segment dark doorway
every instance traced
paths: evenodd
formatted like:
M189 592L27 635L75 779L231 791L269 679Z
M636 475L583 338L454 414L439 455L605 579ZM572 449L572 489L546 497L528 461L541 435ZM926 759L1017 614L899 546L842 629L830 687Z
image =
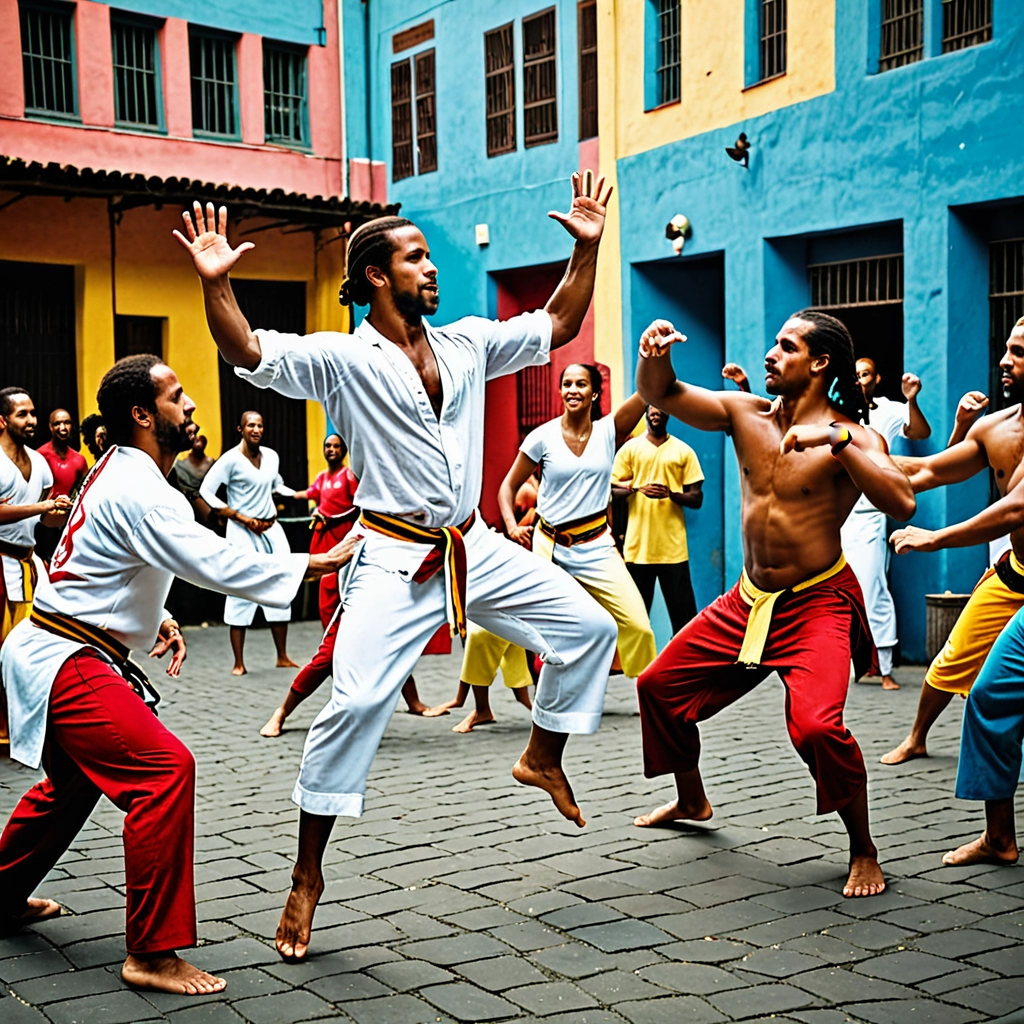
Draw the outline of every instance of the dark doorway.
M69 410L76 427L79 419L76 346L74 270L73 266L0 261L0 386L17 385L26 389L34 401L40 424L36 437L36 446L50 440L46 425L50 412L57 407Z
M130 355L151 354L163 358L164 339L166 318L159 317L117 314L115 318L115 361Z
M222 358L219 363L223 450L227 451L239 441L238 426L242 412L256 410L263 416L265 428L264 443L280 455L281 474L286 484L297 489L304 488L308 482L306 406L304 401L285 397L269 389L258 389L238 377ZM233 280L232 286L240 308L252 327L304 335L306 328L306 286L304 282Z
M827 310L845 324L852 335L857 358L872 358L882 378L876 393L896 401L904 401L901 388L901 380L904 372L903 351L903 303L884 304ZM908 371L920 374L923 368L907 367Z

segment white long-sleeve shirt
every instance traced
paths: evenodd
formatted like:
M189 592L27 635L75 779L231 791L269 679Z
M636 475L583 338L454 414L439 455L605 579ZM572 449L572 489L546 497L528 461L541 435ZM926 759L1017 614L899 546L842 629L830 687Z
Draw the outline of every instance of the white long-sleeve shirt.
M163 605L175 575L202 587L281 608L289 606L308 568L307 554L260 554L235 547L195 522L189 502L166 482L152 458L137 448L115 447L98 463L81 490L51 564L49 581L41 577L33 605L42 611L63 614L102 628L130 649L147 648L155 642L161 622L169 616ZM40 765L52 680L66 660L85 645L56 636L25 619L11 632L0 651L0 669L7 695L12 757L34 768Z
M223 454L210 469L200 485L200 496L214 509L227 506L246 516L265 520L274 518L277 514L273 494L291 495L295 491L285 485L279 470L280 459L277 452L261 445L260 452L260 464L258 468L236 447ZM216 496L221 486L226 486L227 502Z
M319 400L349 447L351 467L360 481L355 499L359 508L401 516L422 526L441 527L464 522L479 502L482 479L485 384L489 380L528 366L548 363L552 328L548 312L540 310L499 322L471 316L437 329L424 323L427 338L436 359L444 398L439 419L435 413L420 378L407 355L364 320L352 335L324 332L303 337L258 330L262 360L253 371L236 368L238 375L260 387L269 387L289 397Z

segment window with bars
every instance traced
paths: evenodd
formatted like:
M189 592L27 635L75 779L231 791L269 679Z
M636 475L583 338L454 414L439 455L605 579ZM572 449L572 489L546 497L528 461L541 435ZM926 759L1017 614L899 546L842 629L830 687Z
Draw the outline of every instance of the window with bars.
M263 55L265 130L266 141L296 146L308 146L308 137L306 109L306 51L264 42Z
M556 141L558 137L556 46L556 32L555 9L551 8L523 20L523 72L524 146L529 147Z
M20 3L20 20L26 112L73 116L77 115L72 37L72 9Z
M414 175L412 123L412 92L411 59L396 62L391 65L391 125L392 147L392 180L396 181Z
M1017 320L1024 315L1024 238L994 241L990 245L990 280L989 293L990 315L990 336L995 366L1004 353L1005 343Z
M486 137L488 157L516 150L513 23L510 23L485 34Z
M942 0L943 27L942 52L947 53L983 43L992 40L992 0Z
M119 124L131 126L161 127L161 120L156 31L155 27L112 16L111 21L112 52L114 80L115 118Z
M882 0L881 42L879 70L885 71L923 60L923 0Z
M436 107L435 51L431 49L416 55L415 61L417 168L417 173L422 174L437 170Z
M598 136L597 38L596 0L582 0L578 6L579 87L579 139L584 140Z
M838 309L901 303L903 299L903 254L899 253L854 260L814 264L808 267L811 290L811 307L819 309Z
M190 52L193 128L196 133L235 138L239 137L239 117L237 107L235 52L235 38L197 31L190 32Z
M679 101L681 97L680 36L680 0L657 0L657 30L658 34L657 47L658 62L656 70L657 96L657 105L662 105Z
M762 81L785 73L787 65L786 38L787 34L787 0L760 0L760 22L759 26L760 56L759 68Z
M528 367L516 373L519 440L522 441L530 431L551 419L553 410L552 369L550 365Z

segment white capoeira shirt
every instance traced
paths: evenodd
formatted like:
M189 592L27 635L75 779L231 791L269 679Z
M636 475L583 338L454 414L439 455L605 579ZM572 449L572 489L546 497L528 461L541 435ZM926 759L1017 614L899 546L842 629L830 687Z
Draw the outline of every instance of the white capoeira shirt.
M0 499L7 499L7 505L18 506L36 504L53 484L52 472L47 461L32 448L24 448L30 462L30 474L27 481L18 467L0 448ZM0 541L22 548L32 548L35 544L34 530L41 516L34 516L15 522L0 524ZM9 600L15 602L25 602L23 569L17 559L0 555Z
M161 622L169 616L163 605L175 574L198 586L283 607L289 606L307 570L308 554L263 555L237 549L195 522L191 507L183 495L170 486L151 457L136 448L115 446L101 458L81 489L51 564L49 580L41 577L33 605L42 611L58 613L104 629L129 649L147 648L155 642ZM64 662L84 645L56 636L25 619L10 633L0 652L0 665L8 703L12 758L35 768L40 764L46 728L48 703L53 681Z

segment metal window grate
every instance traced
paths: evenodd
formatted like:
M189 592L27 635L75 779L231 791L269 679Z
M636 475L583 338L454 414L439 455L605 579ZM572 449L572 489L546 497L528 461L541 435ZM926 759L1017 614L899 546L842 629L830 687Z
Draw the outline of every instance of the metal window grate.
M519 439L520 443L530 431L552 418L552 371L550 365L526 367L516 375L517 391Z
M903 254L899 253L854 260L809 265L808 269L811 289L811 305L818 309L833 309L901 303L903 299Z
M787 0L761 0L760 11L760 79L764 80L785 73L787 64L786 42L787 30Z
M223 37L193 32L190 37L190 51L193 127L195 131L207 134L236 137L238 133L238 117L236 107L236 81L234 41Z
M1024 315L1024 238L1019 238L990 243L990 335L994 348L1001 358L1003 346L1017 320Z
M73 59L71 36L72 15L70 10L38 7L23 3L20 8L20 21L26 110L69 115L76 114Z
M946 53L962 49L989 41L992 37L992 0L943 0L942 6L943 20L943 31L942 52Z
M579 85L579 139L584 140L598 136L597 30L597 17L596 0L582 0L578 7Z
M411 61L408 59L391 64L391 119L392 141L392 180L396 181L414 175L412 133Z
M523 19L524 145L528 147L555 141L558 137L556 48L556 31L555 8Z
M923 60L923 0L882 0L881 46L879 70L884 71Z
M658 48L658 66L656 72L658 105L679 101L681 94L680 43L680 0L657 0Z
M437 170L436 109L435 51L431 49L416 55L415 60L416 94L416 129L418 173L422 174Z
M492 156L516 150L513 25L510 23L485 34L486 133L487 141L487 155Z
M112 17L111 23L114 82L115 116L118 123L133 125L159 126L160 120L158 97L155 29Z
M306 137L306 53L264 42L263 52L265 136L267 141L298 145L305 145L308 141Z

